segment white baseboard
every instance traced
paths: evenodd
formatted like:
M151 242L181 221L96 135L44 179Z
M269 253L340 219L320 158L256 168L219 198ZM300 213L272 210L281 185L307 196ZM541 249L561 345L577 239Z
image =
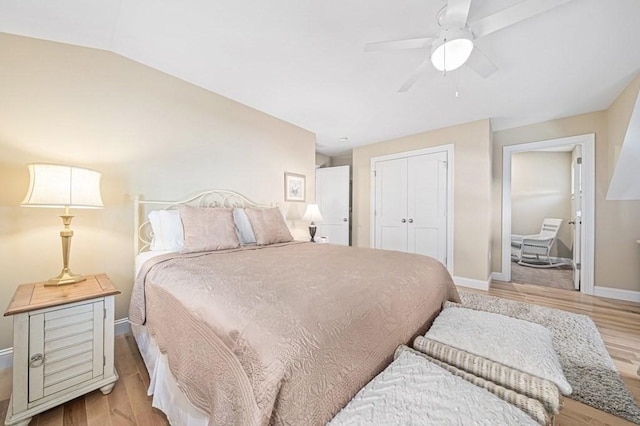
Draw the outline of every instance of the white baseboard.
M492 280L501 281L505 281L504 276L502 273L503 272L492 272L491 275L490 279Z
M596 296L615 299L634 302L640 302L640 291L636 291L620 289L599 286L595 286L593 295Z
M486 291L489 290L489 280L484 281L480 280L466 278L462 277L458 277L454 276L453 280L456 285L470 288L482 290Z
M0 369L4 369L12 367L13 353L13 349L12 347L0 350Z
M128 318L121 318L123 319L116 320L114 321L115 329L115 336L131 332L131 327Z
M0 350L0 369L4 369L12 367L13 355L13 347ZM114 321L115 331L115 336L127 333L131 331L130 322L129 324L128 318L125 318Z

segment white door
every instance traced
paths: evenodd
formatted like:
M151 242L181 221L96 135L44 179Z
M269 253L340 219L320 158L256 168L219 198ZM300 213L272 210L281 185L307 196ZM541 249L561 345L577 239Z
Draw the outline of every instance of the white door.
M582 219L582 206L583 202L582 187L582 163L581 146L577 144L572 153L572 200L573 204L572 208L573 216L572 220L573 228L573 256L574 278L574 288L580 291L581 269Z
M406 158L397 159L377 162L375 168L375 248L407 252L407 233L407 179L408 175Z
M376 248L401 251L432 256L446 265L447 241L447 197L448 193L447 152L443 151L430 154L423 154L375 162L375 183L374 240Z
M408 158L408 202L407 206L408 240L408 252L431 256L446 265L447 237L447 152L440 152L432 154L414 156Z
M323 218L322 222L318 224L318 237L328 237L329 243L341 245L349 245L350 189L349 165L336 167L320 168L316 170L316 200Z

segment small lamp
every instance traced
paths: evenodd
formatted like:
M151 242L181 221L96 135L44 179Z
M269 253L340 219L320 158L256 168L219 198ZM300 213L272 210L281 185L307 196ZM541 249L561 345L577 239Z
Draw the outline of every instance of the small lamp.
M99 172L83 168L59 165L45 164L28 164L30 175L30 186L22 205L26 207L37 207L64 208L64 212L61 216L64 227L60 234L62 240L63 268L59 275L49 280L45 285L59 285L77 283L87 279L81 275L73 274L69 268L69 256L71 239L73 232L69 227L73 216L69 213L69 208L102 208L103 206L99 187L101 176Z
M323 220L321 213L317 204L308 204L305 212L302 218L303 221L310 221L309 232L311 237L310 241L315 242L314 238L316 233L316 226L314 222L318 221L318 222Z

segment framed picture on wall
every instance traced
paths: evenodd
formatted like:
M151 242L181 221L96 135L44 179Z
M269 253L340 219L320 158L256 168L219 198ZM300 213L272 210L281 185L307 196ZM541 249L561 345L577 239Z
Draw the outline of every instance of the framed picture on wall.
M285 172L285 177L284 181L285 189L285 201L294 201L305 202L305 175L297 174L293 173Z

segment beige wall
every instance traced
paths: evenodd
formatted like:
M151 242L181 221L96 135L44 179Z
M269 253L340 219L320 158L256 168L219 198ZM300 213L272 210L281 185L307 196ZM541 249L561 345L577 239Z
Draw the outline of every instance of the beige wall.
M640 200L612 201L607 199L597 213L596 220L600 232L596 237L596 242L602 249L596 252L596 267L602 263L601 283L597 285L640 291L640 245L635 242L640 239ZM607 179L602 197L605 197L624 138L640 89L640 73L623 91L606 112L606 117L608 124L608 137L609 141ZM596 283L598 283L598 270L596 270Z
M568 223L571 219L571 152L525 152L512 154L512 233L523 235L537 234L540 230L544 218L553 218L564 219L558 234L558 238L552 249L551 255L566 258L572 258L572 227Z
M345 166L345 165L352 166L352 154L350 153L338 156L330 157L326 155L320 153L316 153L315 159L316 157L315 163L317 167L330 167Z
M490 219L491 211L491 193L490 189L491 175L490 153L491 149L491 130L489 120L483 120L360 147L353 149L353 246L370 247L370 211L371 175L370 164L373 157L450 144L454 144L454 276L486 281L490 273L489 262Z
M331 157L328 156L320 153L316 153L315 156L315 163L316 167L331 167Z
M304 203L283 203L283 172L305 173L308 202L314 200L315 137L312 133L112 53L8 35L0 35L0 182L0 268L3 278L0 284L0 306L7 306L18 284L43 280L57 274L61 268L60 230L62 226L56 209L20 208L28 186L27 162L52 162L91 167L103 172L102 191L105 208L101 210L74 210L71 268L78 273L107 272L123 294L117 297L116 318L126 317L133 276L132 234L133 230L131 196L141 194L148 199L174 199L206 189L217 188L235 190L258 202L276 202L290 210L290 218L303 213ZM12 346L11 318L2 318L0 329L0 349ZM297 236L307 238L305 225L292 223Z
M353 162L353 156L351 151L350 153L338 156L335 156L331 157L331 165L335 167L338 166L352 166Z

